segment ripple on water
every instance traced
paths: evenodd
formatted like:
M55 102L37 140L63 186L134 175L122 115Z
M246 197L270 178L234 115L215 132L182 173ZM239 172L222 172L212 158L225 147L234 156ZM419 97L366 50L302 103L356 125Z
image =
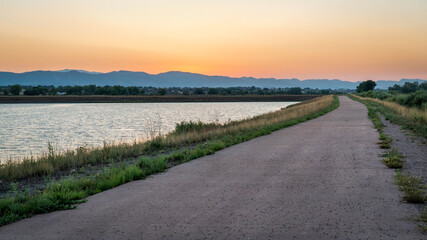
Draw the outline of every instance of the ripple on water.
M47 151L47 141L51 142L56 150L74 149L81 145L94 146L100 146L105 142L131 141L136 138L141 139L146 137L150 129L161 129L162 134L172 131L177 123L183 121L224 122L246 118L280 109L297 102L247 102L243 103L107 103L85 104L0 104L0 153L0 162L10 158L18 159L31 155L38 155Z

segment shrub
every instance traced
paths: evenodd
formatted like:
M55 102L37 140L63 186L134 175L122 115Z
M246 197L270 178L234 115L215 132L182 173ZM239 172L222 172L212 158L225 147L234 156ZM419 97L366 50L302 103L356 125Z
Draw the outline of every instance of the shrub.
M403 166L402 155L399 154L397 150L398 149L393 148L393 149L385 154L385 158L383 160L384 164L390 168L402 168Z
M178 135L184 133L192 132L196 132L202 130L213 129L222 125L218 123L204 123L199 120L198 122L194 121L194 122L190 120L189 122L184 121L176 124L175 129L172 133L173 134Z

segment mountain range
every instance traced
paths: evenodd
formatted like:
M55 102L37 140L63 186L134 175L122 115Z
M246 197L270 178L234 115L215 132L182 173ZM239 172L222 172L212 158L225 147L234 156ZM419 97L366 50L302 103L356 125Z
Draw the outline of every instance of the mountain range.
M94 85L101 86L110 85L133 86L172 87L223 87L252 86L265 88L281 88L296 87L318 89L354 89L358 86L360 82L352 82L335 79L331 80L327 79L316 79L300 80L295 78L289 79L261 78L243 77L239 78L235 78L223 76L211 76L193 73L174 71L157 74L149 74L144 72L122 71L115 71L107 73L91 72L90 71L65 69L58 71L34 71L21 73L5 72L0 72L0 86L6 86L15 84L19 84L24 86L49 85L57 86ZM423 82L427 80L415 79L401 79L400 81L378 80L376 89L386 89L395 84L402 85L406 82Z

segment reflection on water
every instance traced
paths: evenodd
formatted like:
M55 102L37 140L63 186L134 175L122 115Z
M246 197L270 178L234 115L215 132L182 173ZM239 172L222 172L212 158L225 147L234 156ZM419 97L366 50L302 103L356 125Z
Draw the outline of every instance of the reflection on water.
M38 155L46 150L48 140L52 143L56 150L74 149L79 146L100 146L105 142L130 141L136 139L145 139L150 133L160 128L163 134L172 131L178 122L191 120L195 121L199 120L206 122L236 120L250 117L264 113L271 112L295 103L296 102L240 102L238 103L106 103L84 104L0 104L0 162L10 158L18 159L31 155Z

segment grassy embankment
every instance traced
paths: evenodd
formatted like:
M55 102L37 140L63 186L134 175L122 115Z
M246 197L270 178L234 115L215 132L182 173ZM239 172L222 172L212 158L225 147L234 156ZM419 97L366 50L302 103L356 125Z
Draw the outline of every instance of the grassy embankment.
M373 107L379 112L384 115L385 118L393 123L400 125L406 129L413 131L416 134L425 138L427 138L427 108L410 107L404 106L396 102L386 100L382 100L374 98L362 97L356 96L361 100ZM425 105L424 103L420 105Z
M379 117L378 112L382 114L389 120L404 127L425 138L427 137L427 110L422 110L418 108L408 107L403 106L394 102L386 101L378 99L363 97L352 95L349 97L357 101L361 102L367 106L368 110L368 115L379 133L380 147L384 149L389 149L391 148L392 138L383 132L383 128L384 126ZM390 168L396 169L395 181L401 191L404 193L403 200L410 203L424 204L427 200L427 186L421 178L416 177L403 174L400 169L404 167L403 155L399 154L398 150L393 148L384 154L383 163ZM423 224L421 228L423 232L427 232L427 207L425 207L421 212L420 220Z
M36 214L72 208L77 204L85 201L84 198L127 182L144 178L150 174L164 171L168 165L174 165L186 162L214 152L232 145L246 141L262 135L318 117L338 107L339 103L337 96L324 96L274 112L239 121L233 121L225 124L185 122L177 125L175 131L165 136L158 136L150 141L146 142L123 143L114 145L105 145L99 148L80 148L74 151L69 151L62 153L56 153L50 148L49 153L38 159L26 159L19 163L9 162L0 166L0 178L9 181L33 176L53 174L58 171L93 164L114 163L112 166L94 175L86 177L71 177L58 181L50 181L43 191L34 193L14 191L8 196L0 200L0 225L7 224ZM127 164L125 159L138 157L136 163Z
M372 91L357 93L358 96L363 97L375 98L378 99L396 103L406 107L410 107L421 109L427 109L427 90L420 90L410 93L404 93L396 91Z

